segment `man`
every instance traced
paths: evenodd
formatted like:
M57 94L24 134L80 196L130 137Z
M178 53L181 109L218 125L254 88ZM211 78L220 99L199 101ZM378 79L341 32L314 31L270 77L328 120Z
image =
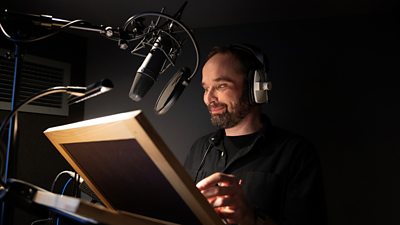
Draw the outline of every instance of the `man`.
M210 112L212 124L220 128L217 132L202 137L195 142L185 162L185 167L197 183L197 187L222 219L229 224L251 225L256 224L325 224L325 216L321 177L318 158L312 146L302 138L272 126L268 118L261 113L261 104L254 103L253 88L253 71L264 71L265 65L259 58L255 50L247 46L232 45L227 47L217 47L210 53L202 70L202 85L204 89L204 95L203 100Z

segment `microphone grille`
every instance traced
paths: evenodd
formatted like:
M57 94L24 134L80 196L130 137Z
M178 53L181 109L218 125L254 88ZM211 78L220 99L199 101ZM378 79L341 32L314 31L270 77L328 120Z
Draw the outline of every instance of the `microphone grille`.
M153 84L154 84L155 80L150 76L145 73L139 72L137 72L129 93L129 97L133 100L137 102L141 100L148 91Z

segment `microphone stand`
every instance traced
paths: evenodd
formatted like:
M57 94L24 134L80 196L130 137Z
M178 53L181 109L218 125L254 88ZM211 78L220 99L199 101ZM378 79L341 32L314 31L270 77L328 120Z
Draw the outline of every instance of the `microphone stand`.
M197 70L199 62L199 55L197 43L190 31L186 26L177 20L180 16L186 4L185 2L174 18L162 13L148 12L133 16L126 21L123 28L114 28L107 26L99 25L101 26L94 25L82 20L78 20L70 21L56 18L46 15L37 15L6 11L0 12L0 29L7 39L15 43L15 51L14 55L15 59L13 86L10 113L0 129L0 139L4 131L7 123L10 122L5 159L4 174L2 178L3 183L7 183L9 176L15 176L17 167L18 122L18 109L23 105L30 102L27 101L16 107L19 100L19 91L21 63L22 63L21 54L21 43L29 43L44 39L58 33L67 28L82 30L86 31L97 32L112 40L117 41L120 48L124 50L127 49L130 42L139 41L135 48L130 53L140 56L139 50L143 49L147 46L153 46L153 35L160 32L170 34L154 25L153 20L146 28L142 22L146 16L153 16L158 17L157 22L162 18L168 20L170 25L175 24L181 29L180 32L187 35L195 51L196 60L193 72L189 77L188 82L194 76ZM17 34L14 38L7 33L2 23L5 21L13 25L18 24L44 27L49 29L58 28L55 32L33 39L19 39L23 36L18 29ZM7 224L5 217L6 213L4 203L1 203L0 214L0 225ZM182 43L169 35L171 39L180 50ZM169 55L166 55L172 65L173 64ZM86 99L85 97L79 99L82 101Z
M10 161L15 160L15 158L10 158L10 155L16 155L15 146L16 145L11 146L10 143L14 144L14 142L10 142L13 137L15 142L17 136L17 131L16 127L12 130L12 122L17 123L15 119L20 109L24 106L35 100L47 95L57 93L67 93L74 97L70 98L69 105L74 104L88 99L109 91L114 87L111 81L107 79L104 79L88 86L89 87L69 86L61 86L49 88L34 95L24 101L17 106L12 105L12 109L8 115L4 119L0 126L0 140L5 132L7 124L11 123L10 124L9 133L9 140L6 151L4 177L3 175L2 183L6 184L9 179L8 175L9 165ZM0 224L9 224L10 221L7 221L8 216L11 211L9 207L5 207L5 202L1 202L1 219Z
M69 20L60 19L45 15L37 15L14 12L7 10L0 12L1 19L0 24L1 30L8 40L12 41L15 45L14 56L14 62L13 85L11 99L10 111L16 111L14 117L10 119L9 133L7 140L7 151L5 157L6 159L5 164L4 175L1 177L4 183L10 175L11 178L17 174L16 169L17 169L16 162L17 156L16 152L18 141L18 110L15 110L16 105L20 99L19 98L20 74L22 66L21 45L23 43L29 43L43 39L59 33L62 29L69 28L98 32L110 37L118 33L116 29L109 27L93 25L81 20L67 21ZM21 39L28 35L24 33L22 27L27 25L38 26L49 28L59 28L56 32L34 39ZM9 23L13 25L16 24L22 26L17 28L17 31L14 31L15 35L11 35L6 32L2 22Z
M17 111L12 119L10 117L10 123L7 141L7 151L4 164L5 166L3 180L5 182L8 178L8 174L11 173L10 176L16 176L16 168L14 168L14 164L7 159L16 159L16 155L12 149L16 149L18 141L18 116ZM22 60L20 46L17 42L15 45L14 60L14 64L13 85L11 98L10 111L14 111L15 108L18 101L19 93L20 75ZM11 168L11 172L9 172L9 168ZM14 161L16 160L11 160Z
M27 14L15 12L12 12L7 9L0 13L2 21L0 21L0 28L6 38L15 43L14 58L14 62L13 85L10 106L11 116L4 121L9 120L9 124L8 135L6 145L4 168L3 174L1 174L3 183L6 183L9 177L14 177L17 175L18 143L18 110L16 106L19 100L20 75L22 66L21 45L23 43L29 43L49 37L58 33L65 28L70 28L82 30L98 32L107 36L111 36L118 32L113 28L93 25L81 20L70 21L62 19L52 18L51 16ZM58 31L52 33L41 38L24 40L21 38L26 38L22 27L27 25L38 26L49 28L58 28ZM1 22L5 22L4 21L14 25L16 24L22 26L17 28L14 36L7 33ZM0 208L0 225L9 223L5 216L12 212L6 212L6 208L2 202ZM5 127L4 125L1 129L1 133L4 133Z
M4 175L2 178L4 183L8 179L8 175L14 176L18 173L16 171L17 169L16 163L17 159L17 152L14 150L17 149L18 141L18 115L16 112L14 116L10 118L8 133L4 166ZM19 43L15 43L14 61L13 85L10 106L10 111L14 111L16 105L18 101L20 81L20 74L22 61L21 52L21 47ZM0 211L1 218L0 224L5 224L6 217L4 216L11 213L5 206L3 201L1 204L1 213ZM0 138L3 136L1 134ZM11 170L12 172L8 171Z

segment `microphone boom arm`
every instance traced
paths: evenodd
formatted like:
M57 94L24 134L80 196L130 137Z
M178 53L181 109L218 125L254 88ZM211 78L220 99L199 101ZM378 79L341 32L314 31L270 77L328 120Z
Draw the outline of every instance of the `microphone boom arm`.
M6 9L0 13L0 29L7 39L16 43L29 43L41 40L52 36L68 28L99 33L112 40L117 41L121 49L127 49L130 42L140 40L133 49L131 53L138 56L144 57L144 55L137 52L149 46L153 46L157 35L161 32L167 35L173 43L176 48L180 50L183 43L181 43L169 33L177 34L182 33L186 35L186 39L189 39L193 47L196 59L193 68L192 73L189 77L189 81L194 76L197 71L199 64L199 50L198 45L191 31L182 23L179 20L187 3L186 1L174 16L172 17L162 12L146 12L137 14L129 18L125 23L123 28L100 25L94 25L86 21L78 19L73 21L54 17L49 15L41 15L21 13L12 11ZM24 40L13 37L8 33L3 25L4 22L9 22L14 25L21 21L27 23L49 29L56 29L54 32L37 38ZM164 53L170 63L161 71L165 71L170 65L174 66L174 60L179 52L173 52L171 53ZM143 22L146 17L157 17L156 22L152 21L148 27L144 28ZM173 26L177 26L180 30L173 32ZM166 20L164 24L160 24L161 19Z

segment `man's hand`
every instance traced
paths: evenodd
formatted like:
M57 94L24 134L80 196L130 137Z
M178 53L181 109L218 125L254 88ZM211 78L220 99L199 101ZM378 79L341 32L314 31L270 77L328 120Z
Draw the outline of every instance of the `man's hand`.
M220 217L230 224L253 225L255 222L255 217L253 208L249 204L247 200L241 187L242 181L233 175L220 173L215 173L210 176L198 182L196 186L207 199L208 201Z

